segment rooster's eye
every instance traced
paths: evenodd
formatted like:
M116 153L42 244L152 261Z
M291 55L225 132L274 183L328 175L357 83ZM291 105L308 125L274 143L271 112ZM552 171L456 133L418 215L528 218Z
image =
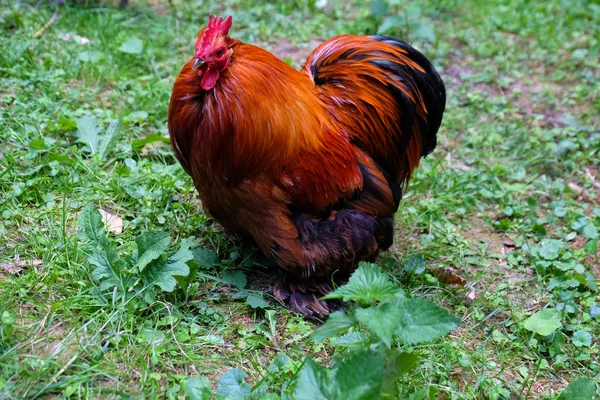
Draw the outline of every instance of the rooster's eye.
M217 57L221 57L224 53L224 49L222 48L220 48L220 50L219 48L215 54Z

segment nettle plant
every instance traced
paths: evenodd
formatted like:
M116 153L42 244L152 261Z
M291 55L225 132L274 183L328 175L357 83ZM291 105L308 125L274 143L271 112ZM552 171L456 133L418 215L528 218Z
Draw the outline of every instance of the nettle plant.
M433 388L417 390L401 385L401 377L418 365L418 357L410 345L427 342L437 339L459 326L461 320L433 303L419 298L412 298L390 281L389 276L374 264L362 263L346 283L324 298L337 299L356 304L356 308L346 313L339 311L332 314L325 323L312 334L311 341L318 343L328 340L336 350L336 355L329 367L319 365L308 355L298 370L285 355L278 355L267 369L269 374L253 387L244 382L244 372L236 368L224 374L218 382L216 394L212 391L209 380L202 377L191 378L184 385L186 393L194 399L222 398L251 399L291 398L300 399L377 399L387 395L396 396L401 393L410 393L410 398L418 399L435 397L437 389ZM290 373L290 369L295 373L282 384L272 385L273 375Z

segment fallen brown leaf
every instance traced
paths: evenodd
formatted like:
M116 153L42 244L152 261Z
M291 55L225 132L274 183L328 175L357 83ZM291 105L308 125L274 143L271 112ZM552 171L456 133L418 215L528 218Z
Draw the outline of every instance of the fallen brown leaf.
M123 229L123 222L122 218L101 209L99 211L102 217L102 222L104 223L106 231L112 232L118 234L122 233Z
M429 273L437 278L439 282L447 284L455 284L461 286L465 286L467 282L463 277L459 276L460 270L452 267L449 267L445 269L437 269L428 271Z
M140 152L142 156L145 156L151 154L158 154L160 149L170 149L169 145L163 142L153 142L147 144L143 146Z
M14 275L18 274L22 271L23 267L30 266L38 266L43 264L42 260L35 259L31 260L20 260L18 254L15 258L15 261L6 263L0 263L0 269L4 270L10 274Z
M516 246L515 242L509 239L508 239L503 242L504 246L511 248L517 247Z

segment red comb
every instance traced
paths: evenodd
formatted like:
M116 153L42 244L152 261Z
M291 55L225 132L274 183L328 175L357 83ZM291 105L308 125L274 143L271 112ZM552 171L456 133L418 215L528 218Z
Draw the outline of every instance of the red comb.
M228 16L224 21L222 17L213 17L211 13L209 16L209 21L200 42L196 44L197 51L198 50L205 47L211 44L218 35L221 34L227 35L232 25L232 16Z

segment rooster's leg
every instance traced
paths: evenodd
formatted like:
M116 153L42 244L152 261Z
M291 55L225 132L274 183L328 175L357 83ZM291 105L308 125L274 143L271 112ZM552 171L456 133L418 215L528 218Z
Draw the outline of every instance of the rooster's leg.
M331 312L342 309L339 302L330 300L319 300L324 296L333 290L331 283L323 279L318 279L302 280L294 279L289 276L284 276L273 285L273 293L277 299L287 304L291 311L301 313L307 316L317 318L322 318L328 316Z

